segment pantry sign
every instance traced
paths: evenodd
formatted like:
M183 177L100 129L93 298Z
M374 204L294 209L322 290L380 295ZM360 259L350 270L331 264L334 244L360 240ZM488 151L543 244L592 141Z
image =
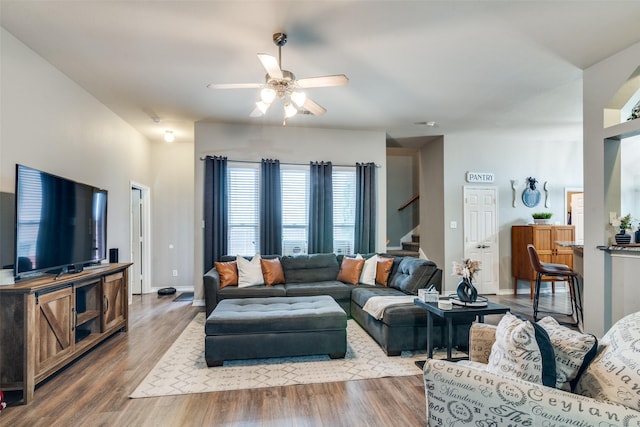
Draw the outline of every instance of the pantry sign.
M466 181L469 183L494 183L494 173L476 172L466 172Z

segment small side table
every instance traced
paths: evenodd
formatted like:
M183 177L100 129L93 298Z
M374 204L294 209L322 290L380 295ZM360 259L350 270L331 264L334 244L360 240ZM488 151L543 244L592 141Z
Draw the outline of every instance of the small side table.
M427 350L429 359L433 357L433 317L436 316L445 320L447 331L447 360L452 360L453 334L454 334L453 321L455 318L465 316L472 314L476 316L478 322L484 323L484 316L494 314L504 314L510 311L509 307L492 302L488 302L486 307L471 307L459 306L454 304L452 309L439 309L437 303L426 303L416 297L413 303L427 311ZM439 299L450 299L447 297Z

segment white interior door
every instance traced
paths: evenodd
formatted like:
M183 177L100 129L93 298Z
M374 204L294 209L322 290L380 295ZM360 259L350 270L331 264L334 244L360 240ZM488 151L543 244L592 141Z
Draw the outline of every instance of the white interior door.
M133 186L131 189L131 252L132 257L131 259L133 264L130 269L131 278L130 283L132 294L143 294L143 277L142 273L143 263L143 231L142 222L143 218L142 211L142 190Z
M499 254L497 224L497 189L493 187L464 186L464 257L481 261L481 270L474 279L473 283L479 294L496 294L499 289L498 269L499 265Z
M571 222L575 229L575 242L578 244L584 244L584 193L576 193L571 195Z

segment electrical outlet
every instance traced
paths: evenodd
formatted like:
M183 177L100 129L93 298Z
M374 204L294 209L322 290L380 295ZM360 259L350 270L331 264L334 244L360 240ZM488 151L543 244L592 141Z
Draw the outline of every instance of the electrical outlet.
M177 277L178 275L178 270L175 270L175 268L172 272L173 277Z

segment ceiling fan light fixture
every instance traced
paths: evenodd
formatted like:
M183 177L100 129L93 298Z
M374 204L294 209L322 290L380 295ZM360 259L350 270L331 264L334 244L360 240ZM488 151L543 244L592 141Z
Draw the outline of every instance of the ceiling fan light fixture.
M262 102L266 104L270 104L274 101L276 96L276 92L273 88L267 87L266 87L261 90L260 94Z
M299 107L302 107L306 101L306 94L303 92L301 92L296 91L292 93L290 97L293 102Z
M175 138L175 136L171 130L166 130L164 134L164 140L168 143L174 142Z
M296 107L292 104L290 102L286 102L284 105L285 118L290 118L296 115L298 111Z
M258 101L257 103L256 101L256 106L260 111L263 115L267 113L266 112L268 109L270 105L270 103L266 103L263 101Z

